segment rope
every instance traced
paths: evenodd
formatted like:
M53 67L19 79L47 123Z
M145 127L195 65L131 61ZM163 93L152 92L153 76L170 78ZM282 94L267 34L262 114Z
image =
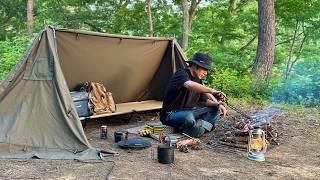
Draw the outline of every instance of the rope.
M111 162L113 164L111 168L108 172L105 177L105 180L108 180L110 175L113 171L116 164L114 161L104 161L107 162Z
M108 162L112 163L112 165L110 169L111 170L108 170L107 174L105 176L105 180L108 180L110 175L113 171L116 164L114 161L108 160L109 161L105 160L101 161L102 160L95 161L91 161L77 160L78 162L85 163L101 163Z

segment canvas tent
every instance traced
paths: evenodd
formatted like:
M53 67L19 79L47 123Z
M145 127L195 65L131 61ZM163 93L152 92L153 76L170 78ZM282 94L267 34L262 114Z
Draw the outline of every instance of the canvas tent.
M118 106L117 111L129 112L137 107L143 110L158 108L161 103L166 84L175 70L186 66L185 61L186 59L175 39L135 37L122 36L63 29L56 29L52 27L46 27L38 36L15 67L10 73L6 80L0 83L0 158L30 158L34 156L50 159L98 159L97 152L89 143L82 128L79 118L69 92L75 88L77 84L86 81L102 82L112 94ZM124 108L119 110L122 104Z

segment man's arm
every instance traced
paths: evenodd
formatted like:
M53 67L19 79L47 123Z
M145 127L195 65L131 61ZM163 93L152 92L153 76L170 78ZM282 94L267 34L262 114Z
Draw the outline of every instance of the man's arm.
M182 85L186 88L200 93L208 93L213 94L218 92L220 92L216 90L208 87L196 82L189 80L187 81Z
M220 102L211 100L210 99L206 99L208 100L204 103L205 106L214 107L218 107Z
M193 81L189 80L182 85L188 89L193 90L200 93L208 93L212 94L216 93L220 93L221 92L214 89L208 87ZM224 118L226 115L227 111L225 107L221 103L221 102L216 101L216 102L212 100L209 97L205 103L206 106L214 106L219 108L221 118Z
M214 94L209 93L205 93L206 97L211 100L215 102L219 101L212 95Z
M223 118L226 116L227 111L223 103L221 102L215 101L208 99L205 103L205 105L210 107L211 106L218 107L218 108L220 112L220 117Z

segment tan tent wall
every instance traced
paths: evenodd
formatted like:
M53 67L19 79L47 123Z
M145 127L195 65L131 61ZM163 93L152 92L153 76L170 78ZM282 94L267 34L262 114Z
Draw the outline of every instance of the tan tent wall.
M143 97L142 95L140 99L137 100L153 99L162 101L166 86L176 69L182 68L186 68L185 58L183 53L179 50L179 47L175 41L170 41L170 42L167 47L166 53L164 55L156 73L155 74L148 87L145 91Z
M151 99L161 99L163 94L163 89L157 92L155 91L147 96L150 87L150 83L164 85L163 80L168 80L168 76L171 76L173 71L170 63L171 61L171 44L172 40L140 39L101 36L61 31L56 32L58 52L63 72L68 85L71 90L79 84L85 81L89 81L102 82L106 87L108 91L112 92L116 103L132 102L133 101ZM153 79L155 75L162 77L156 81ZM170 53L169 57L164 55Z

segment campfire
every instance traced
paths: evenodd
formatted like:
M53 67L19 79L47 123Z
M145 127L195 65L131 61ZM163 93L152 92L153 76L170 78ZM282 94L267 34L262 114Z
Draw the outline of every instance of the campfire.
M232 125L231 130L229 127L229 130L224 132L224 136L223 137L219 139L219 143L225 145L229 146L243 149L247 149L248 147L249 131L255 128L259 128L265 132L267 145L279 145L278 141L277 140L278 134L276 130L272 125L271 121L273 116L277 114L280 110L276 107L268 106L270 107L268 107L252 116L245 116L246 119L242 119L238 121ZM234 108L231 108L238 112L240 110ZM244 113L240 111L242 114Z

